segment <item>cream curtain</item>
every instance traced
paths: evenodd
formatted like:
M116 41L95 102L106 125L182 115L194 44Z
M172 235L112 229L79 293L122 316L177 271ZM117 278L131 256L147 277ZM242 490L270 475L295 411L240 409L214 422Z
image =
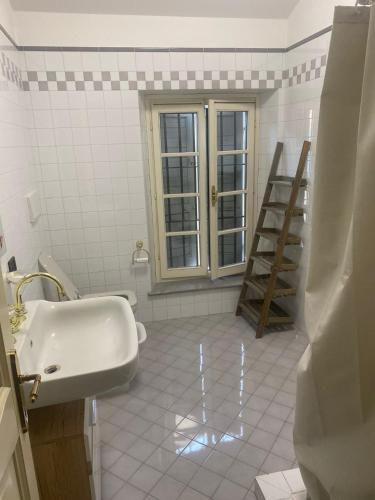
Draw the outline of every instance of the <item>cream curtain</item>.
M294 435L297 458L310 497L314 500L375 500L375 6L370 8L337 7L336 11L326 74L321 102L313 195L311 252L306 291L305 311L310 344L299 365L296 416Z

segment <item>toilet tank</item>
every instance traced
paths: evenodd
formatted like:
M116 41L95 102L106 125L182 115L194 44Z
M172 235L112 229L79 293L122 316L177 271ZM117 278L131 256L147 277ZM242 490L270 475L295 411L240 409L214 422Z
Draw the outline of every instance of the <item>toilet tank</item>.
M53 258L53 257L43 252L39 256L38 264L39 262L39 270L43 272L47 272L52 275L56 277L62 284L65 290L67 297L71 300L75 300L80 298L79 290L70 279L67 275ZM57 291L56 287L48 280L42 280L44 293L46 300L53 301L57 301L59 300Z

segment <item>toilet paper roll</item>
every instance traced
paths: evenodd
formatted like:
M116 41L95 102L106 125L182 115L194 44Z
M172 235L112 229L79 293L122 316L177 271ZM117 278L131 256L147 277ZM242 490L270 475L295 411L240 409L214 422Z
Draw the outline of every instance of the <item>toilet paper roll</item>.
M134 263L148 263L149 260L148 257L135 257L134 259Z

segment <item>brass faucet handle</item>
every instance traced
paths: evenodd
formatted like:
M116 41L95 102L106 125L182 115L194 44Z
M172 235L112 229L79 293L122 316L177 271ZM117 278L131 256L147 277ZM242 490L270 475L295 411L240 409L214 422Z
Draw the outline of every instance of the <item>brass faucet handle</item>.
M31 403L33 403L37 400L39 393L39 389L41 382L41 375L39 374L32 374L28 375L18 375L18 379L20 384L30 381L34 381L32 388L29 395Z
M19 330L22 323L26 317L25 312L21 313L16 308L13 304L12 306L9 306L9 321L11 326L11 330L13 334L17 333Z
M38 397L39 393L39 389L41 382L41 376L38 374L35 379L30 393L30 397L31 403L34 403Z

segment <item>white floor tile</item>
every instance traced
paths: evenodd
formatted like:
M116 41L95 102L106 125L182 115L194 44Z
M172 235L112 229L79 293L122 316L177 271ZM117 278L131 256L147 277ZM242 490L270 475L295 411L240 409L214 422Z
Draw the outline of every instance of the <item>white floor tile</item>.
M291 468L295 460L292 438L295 400L295 370L299 357L307 344L306 337L285 332L268 334L261 340L255 340L254 330L242 319L229 313L198 317L179 318L147 324L148 340L140 355L140 368L128 392L121 388L106 395L98 401L102 440L103 500L254 500L255 476ZM299 476L292 471L284 477L288 485L302 485ZM304 495L302 490L293 493Z

